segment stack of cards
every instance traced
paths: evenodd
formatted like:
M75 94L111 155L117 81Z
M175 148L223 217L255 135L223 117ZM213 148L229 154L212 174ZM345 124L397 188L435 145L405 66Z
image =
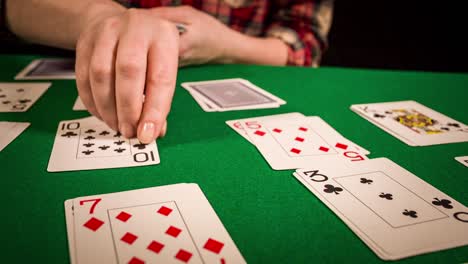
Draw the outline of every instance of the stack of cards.
M74 59L53 58L55 59L40 59L32 61L26 68L16 75L15 80L42 80L65 79L75 79L75 73L74 71L75 63Z
M452 119L444 115L414 101L402 101L398 102L394 102L367 104L352 105L350 109L364 118L411 146L423 146L468 141L468 127L462 123Z
M246 263L242 256L218 217L201 190L196 184L176 184L172 185L116 193L97 195L77 198L65 201L65 210L67 230L71 263L101 264L120 263L138 264L151 263Z
M0 112L26 112L47 90L50 87L51 83L0 83Z
M368 151L344 137L335 130L319 117L314 116L306 117L299 113L291 113L279 115L250 118L238 120L232 120L226 122L229 126L258 148L260 152L272 168L276 170L281 170L303 168L318 165L324 166L328 164L332 166L349 162L358 162L367 159Z
M182 87L186 89L193 97L203 110L207 112L216 112L239 110L257 109L272 108L276 108L286 103L285 101L256 86L250 82L246 80L238 78L239 79L231 79L196 82L188 82L182 83Z
M158 164L160 161L157 147L155 142L148 144L142 144L136 139L126 139L118 132L112 130L100 120L95 117L88 117L82 119L63 121L59 124L47 170L51 172L83 170L113 168L142 166Z
M29 123L7 122L1 122L0 120L0 152L17 137L31 124Z
M429 252L467 245L468 241L468 210L465 206L386 158L379 158L365 161L354 164L349 164L347 168L339 167L310 166L305 169L299 169L293 174L299 181L327 206L364 242L381 258L385 260L393 260Z

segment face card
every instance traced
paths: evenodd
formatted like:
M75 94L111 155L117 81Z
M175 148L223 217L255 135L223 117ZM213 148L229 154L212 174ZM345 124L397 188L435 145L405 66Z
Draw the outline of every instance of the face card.
M370 104L353 105L352 107L368 117L374 123L378 123L399 135L420 146L449 143L462 142L468 141L468 129L466 125L420 104L414 101L395 102Z
M380 124L375 122L370 118L366 115L362 113L361 112L359 109L352 107L350 109L365 119L391 135L396 138L408 145L411 146L417 146L415 143L400 135L396 133L384 126Z
M214 211L196 184L177 184L173 185L109 194L78 198L74 199L75 209L75 229L77 263L246 263Z
M459 157L455 157L455 161L456 160L465 166L468 167L468 156L461 156Z
M21 123L16 122L0 122L0 152L17 137L31 124L23 122Z
M391 161L384 158L378 158L351 165L346 169L313 167L297 170L295 176L302 183L334 212L370 247L383 259L393 260L429 252L461 246L468 244L468 211L466 207Z
M74 71L75 63L74 59L54 58L56 59L39 59L33 61L15 77L15 80L41 80L64 79L75 79L75 73Z
M276 170L303 168L313 165L324 164L333 164L340 163L344 166L343 161L347 160L353 162L361 161L367 159L364 154L358 152L360 148L350 141L335 133L326 133L327 128L324 124L323 120L317 117L309 117L306 121L298 122L273 121L261 122L261 128L246 129L247 134L254 144L259 150L271 167Z
M80 97L77 97L77 98L74 104L72 109L75 111L83 111L87 110L82 101Z
M219 80L200 82L190 82L182 83L182 87L186 89L193 95L200 98L207 104L214 107L216 111L244 110L247 109L272 108L285 104L285 101L273 95L245 80L241 79L228 79L224 80Z
M155 142L147 145L141 143L136 139L125 139L120 133L113 131L106 125L95 117L89 117L81 119L60 122L57 132L53 148L48 167L49 172L81 170L113 168L143 166L158 164L160 161L157 147Z
M42 95L50 87L51 83L0 83L0 112L26 112Z

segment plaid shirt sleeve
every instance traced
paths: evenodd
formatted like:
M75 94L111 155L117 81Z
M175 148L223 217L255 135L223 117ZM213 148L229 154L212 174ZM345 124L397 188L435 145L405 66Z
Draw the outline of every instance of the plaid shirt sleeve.
M272 1L271 12L271 22L266 31L266 36L278 38L282 40L289 46L288 57L288 65L305 66L310 66L317 67L320 62L322 54L327 46L327 36L331 23L333 0L298 0L294 1Z

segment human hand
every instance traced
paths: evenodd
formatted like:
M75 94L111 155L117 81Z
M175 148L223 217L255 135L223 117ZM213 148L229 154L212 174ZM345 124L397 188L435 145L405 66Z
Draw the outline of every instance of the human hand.
M79 95L89 112L102 120L113 129L121 132L125 137L129 138L137 136L142 143L149 143L159 136L165 136L167 123L166 119L169 112L175 87L178 63L179 34L174 24L165 19L153 14L153 10L135 9L128 9L117 14L96 16L84 27L77 42L76 49L76 78Z
M235 36L234 31L213 17L190 6L181 6L177 7L164 7L154 8L154 14L159 17L170 21L174 23L178 23L183 24L187 31L180 36L179 49L179 66L210 63L224 63L229 61L228 51L226 49L229 45L231 41L235 41Z

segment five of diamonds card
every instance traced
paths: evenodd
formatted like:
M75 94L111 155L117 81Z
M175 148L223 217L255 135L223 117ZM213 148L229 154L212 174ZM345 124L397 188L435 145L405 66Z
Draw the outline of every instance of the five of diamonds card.
M176 184L164 186L123 192L82 197L65 201L66 221L71 263L84 263L89 264L96 263L128 263L132 264L159 263L246 263L236 246L198 185L194 184Z

